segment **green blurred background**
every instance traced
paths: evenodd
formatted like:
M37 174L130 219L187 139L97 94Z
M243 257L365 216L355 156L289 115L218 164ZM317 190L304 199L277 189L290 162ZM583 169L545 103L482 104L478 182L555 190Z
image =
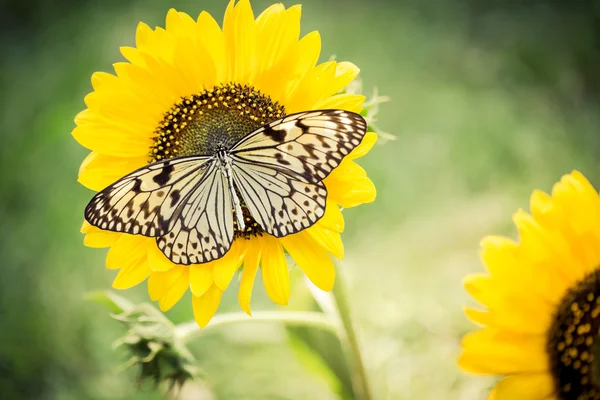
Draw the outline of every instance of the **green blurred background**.
M451 0L368 2L307 0L303 5L303 34L318 29L323 37L322 59L350 60L360 66L365 89L376 87L393 100L380 108L379 126L399 138L377 146L362 162L378 188L378 202L346 211L346 259L344 265L353 313L376 399L483 399L492 381L460 373L455 366L461 336L474 327L464 319L461 306L469 301L460 284L464 274L482 270L478 258L478 240L491 232L515 235L510 216L518 207L527 207L529 194L534 187L546 190L563 174L579 168L597 187L600 183L597 155L600 150L598 100L600 85L600 9L597 2ZM94 71L111 71L111 63L122 60L117 47L133 44L137 21L162 26L169 6L196 16L204 8L221 21L226 1L4 0L0 6L1 58L0 221L0 399L161 399L151 388L135 389L135 371L116 372L126 355L109 347L124 331L101 307L82 300L86 291L109 287L115 272L104 269L105 250L85 249L80 232L83 208L93 194L76 182L78 166L88 152L70 137L75 114L84 108L83 96L91 90L90 77ZM299 348L277 325L247 323L210 331L191 346L205 374L204 381L188 387L182 399L340 399L330 377L315 363L298 356ZM176 322L192 318L189 295L168 314ZM310 298L298 277L291 307L301 308ZM261 284L257 284L252 309L272 309ZM220 312L238 310L234 283L221 304ZM137 301L148 301L145 286L121 294ZM269 5L269 1L253 1L256 14Z

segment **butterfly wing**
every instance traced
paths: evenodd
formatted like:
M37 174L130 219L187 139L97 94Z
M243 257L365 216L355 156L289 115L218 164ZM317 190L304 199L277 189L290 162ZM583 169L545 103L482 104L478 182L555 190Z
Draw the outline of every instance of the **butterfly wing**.
M194 156L170 159L145 166L125 176L95 195L85 209L85 219L91 224L105 230L135 234L153 237L164 235L171 230L173 217L182 203L202 180L208 166L211 162L211 158L203 156Z
M309 183L320 182L328 176L355 147L359 145L365 135L367 126L365 121L359 114L342 110L318 110L293 114L266 125L246 136L236 143L230 151L235 160L241 160L268 167L290 174L302 181Z
M234 230L231 194L227 185L226 177L217 164L213 162L207 169L205 177L180 207L180 211L174 220L173 227L169 233L157 238L157 245L164 254L175 263L185 265L208 262L222 257L230 248L233 240Z
M206 262L221 257L229 248L233 239L233 225L231 207L231 196L224 182L224 178L212 156L189 156L164 160L141 168L127 175L94 196L86 208L85 217L89 223L102 229L152 237L157 237L157 245L172 262L179 264L185 264Z
M366 123L360 115L342 110L322 110L299 113L291 115L264 126L240 140L230 151L233 166L232 170L234 182L252 216L266 232L276 237L281 237L298 232L311 226L324 215L327 192L323 181L360 142L366 132Z
M298 179L295 174L277 170L271 167L253 164L246 161L233 162L232 173L235 184L252 216L266 232L276 237L281 237L298 232L312 225L324 215L327 192L325 186L322 182L308 183Z

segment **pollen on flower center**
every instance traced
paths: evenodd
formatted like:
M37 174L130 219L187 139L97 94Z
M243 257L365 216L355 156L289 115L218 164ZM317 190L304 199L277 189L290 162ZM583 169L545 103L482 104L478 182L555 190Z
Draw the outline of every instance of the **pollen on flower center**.
M285 108L251 86L232 83L218 85L211 89L182 98L167 112L155 131L154 141L149 153L149 163L178 156L201 155L213 155L218 148L228 148L243 137L265 124L285 116ZM246 226L243 232L237 229L237 222L234 222L235 236L247 238L262 234L262 229L251 216L247 208L242 203L242 209Z
M547 347L555 389L558 398L564 400L600 400L600 378L599 361L600 355L598 351L600 343L597 339L600 335L600 269L590 274L573 288L569 290L562 300L556 314L551 328L548 332L548 343Z
M154 142L149 153L151 162L177 156L196 155L213 155L218 146L229 147L238 140L264 124L285 116L285 108L250 86L230 83L216 86L209 90L183 98L179 101L166 113L155 132Z

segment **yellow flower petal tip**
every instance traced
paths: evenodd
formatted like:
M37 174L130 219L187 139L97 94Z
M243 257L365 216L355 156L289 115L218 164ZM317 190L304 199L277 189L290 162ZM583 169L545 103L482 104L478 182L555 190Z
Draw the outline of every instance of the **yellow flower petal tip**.
M114 73L98 72L91 76L93 91L85 97L86 108L75 117L76 127L71 134L81 145L91 150L79 169L78 181L89 189L100 191L139 168L179 156L198 154L217 122L243 131L232 131L231 136L240 139L264 124L293 113L321 109L334 109L361 113L364 96L344 92L345 87L359 74L359 67L349 62L328 62L317 64L321 50L321 37L316 31L300 37L301 6L272 5L256 17L248 0L231 1L227 5L222 29L211 15L203 11L196 20L172 8L166 13L165 28L151 28L141 21L137 26L134 47L123 46L119 49L127 61L114 63ZM205 326L216 312L223 292L241 268L241 279L238 299L242 310L251 315L250 301L256 275L260 267L268 296L277 304L286 305L291 294L285 250L316 285L323 290L332 290L336 274L330 257L344 258L344 249L340 234L344 229L344 219L340 209L374 201L376 194L375 186L355 160L366 155L377 140L376 133L368 132L350 148L342 150L345 157L322 181L326 188L325 203L325 213L299 232L278 239L265 232L244 203L240 205L245 230L237 228L240 222L235 216L235 236L230 249L218 259L204 263L188 259L189 263L173 263L173 254L181 250L173 246L171 258L158 248L157 238L101 230L85 222L81 229L88 247L109 247L106 263L108 268L119 270L112 287L124 289L137 285L147 279L149 296L164 312L174 306L189 288L191 292L195 318L199 326ZM310 203L313 198L298 191L298 201Z
M521 237L519 242L497 236L488 236L481 241L482 259L490 274L469 275L464 280L464 287L485 309L464 308L467 317L484 328L464 336L462 343L463 350L457 361L459 367L468 372L503 376L488 398L499 400L522 399L540 400L547 399L596 398L597 388L592 355L599 339L600 317L600 212L600 200L598 193L580 172L572 171L555 184L550 195L535 189L530 198L531 215L520 209L512 217Z

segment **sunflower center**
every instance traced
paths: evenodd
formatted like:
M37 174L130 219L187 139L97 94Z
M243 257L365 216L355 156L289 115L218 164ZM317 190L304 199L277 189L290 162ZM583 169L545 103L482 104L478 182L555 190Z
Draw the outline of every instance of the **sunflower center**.
M178 156L201 155L214 155L218 148L229 148L243 137L265 124L285 116L285 108L251 86L229 83L218 85L209 90L182 98L167 112L155 131L155 137L149 153L150 163ZM250 214L246 206L242 203L242 211L246 227L243 232L237 229L237 222L234 222L235 236L247 238L252 236L261 235L263 231Z
M562 400L600 400L600 352L600 341L596 340L600 337L600 269L587 276L574 287L568 291L562 300L554 319L553 325L549 331L547 350L549 355L552 375L554 380L557 397Z

